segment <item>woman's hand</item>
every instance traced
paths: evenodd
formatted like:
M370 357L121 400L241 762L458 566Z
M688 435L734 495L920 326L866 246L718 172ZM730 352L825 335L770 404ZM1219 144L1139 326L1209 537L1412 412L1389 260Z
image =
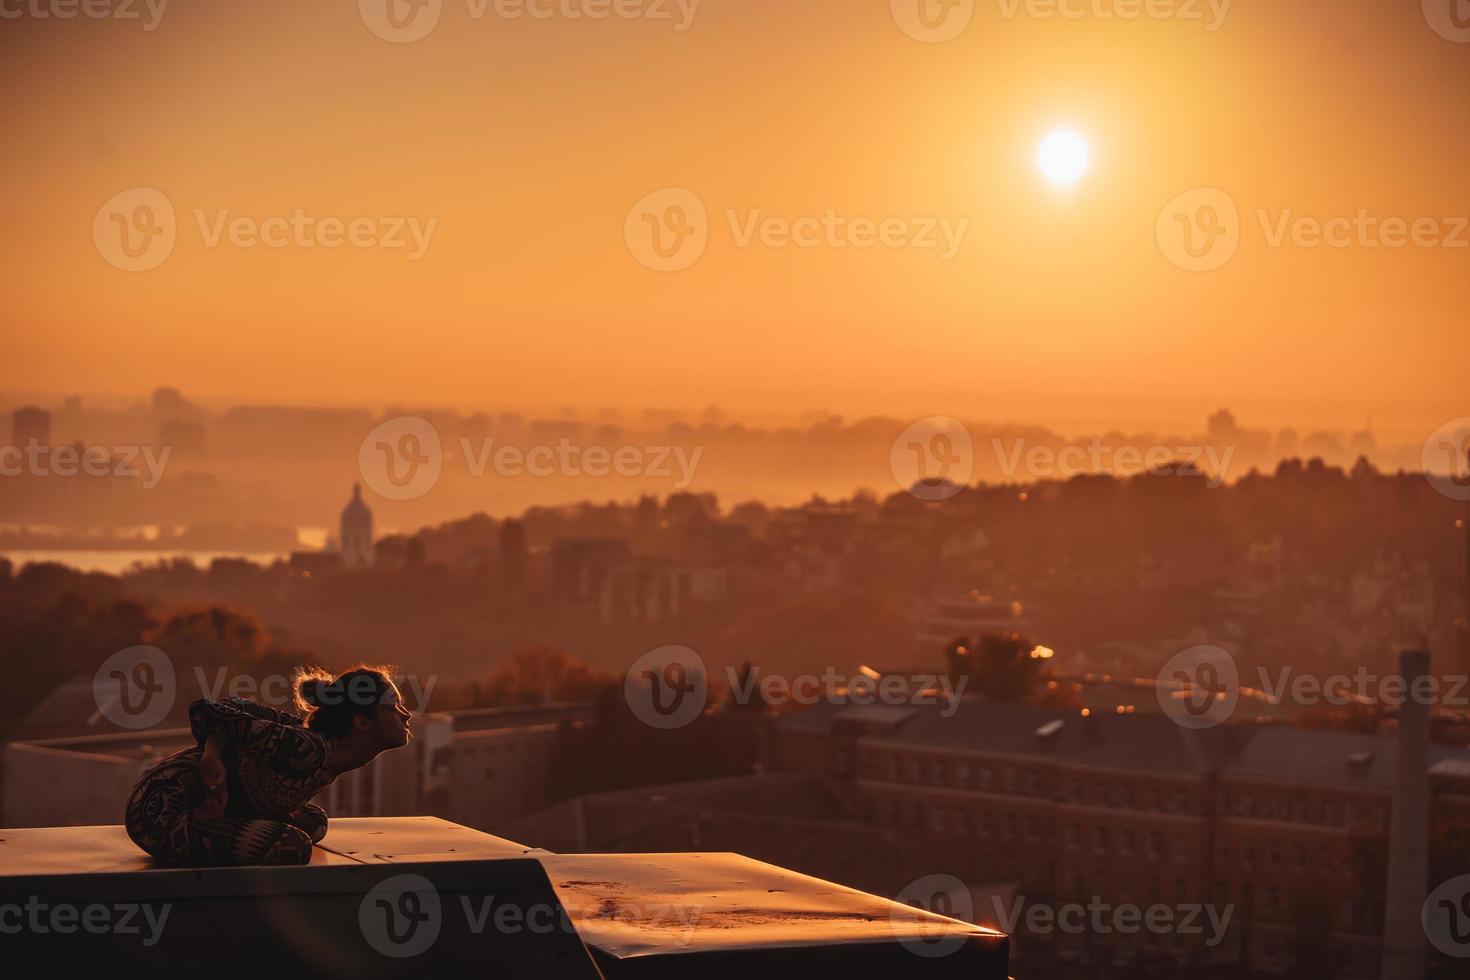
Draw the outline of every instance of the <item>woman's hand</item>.
M199 769L206 792L205 798L193 811L192 816L199 820L217 820L223 817L228 799L227 774L218 737L211 735L206 741L201 757Z

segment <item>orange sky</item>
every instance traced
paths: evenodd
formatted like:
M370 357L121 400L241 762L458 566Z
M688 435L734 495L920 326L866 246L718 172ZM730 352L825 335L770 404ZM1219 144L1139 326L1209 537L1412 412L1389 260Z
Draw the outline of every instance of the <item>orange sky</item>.
M1333 424L1414 432L1466 413L1464 375L1470 344L1463 293L1470 248L1270 245L1270 228L1282 215L1444 218L1470 213L1464 162L1470 158L1470 46L1437 35L1418 4L1352 0L1234 3L1214 32L1207 0L1178 0L1207 20L1105 18L1121 0L1069 0L1081 19L1005 16L1017 0L978 0L970 27L948 43L919 43L898 28L888 0L702 0L687 31L653 19L509 19L446 0L434 31L415 43L388 43L367 29L354 0L171 3L152 32L137 21L35 18L36 0L5 0L24 15L0 23L3 131L7 134L3 298L7 324L0 392L139 391L170 383L197 397L500 408L572 405L661 406L794 414L805 409L1105 424L1193 418L1228 404L1250 425ZM763 216L969 220L953 259L922 248L740 247L739 228L757 209ZM258 220L299 211L315 219L412 217L433 230L419 259L404 249L208 245L221 211ZM1161 210L1178 193L1219 187L1239 206L1239 252L1220 269L1192 273L1173 265L1154 237ZM633 203L666 186L692 189L708 209L706 253L682 272L654 272L638 262L624 236ZM138 186L162 191L177 213L175 249L156 269L128 273L108 264L92 234L104 201ZM1035 145L1062 123L1091 141L1093 165L1075 189L1054 190L1035 169ZM578 8L588 0L537 0L551 8Z

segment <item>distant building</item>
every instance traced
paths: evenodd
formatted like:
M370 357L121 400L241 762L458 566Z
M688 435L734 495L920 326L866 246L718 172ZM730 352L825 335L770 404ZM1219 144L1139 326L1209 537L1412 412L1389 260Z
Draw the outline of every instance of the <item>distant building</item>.
M43 447L50 447L52 435L52 416L50 412L35 406L26 406L13 410L12 415L12 445L23 449L33 442Z
M921 663L943 663L947 649L954 641L963 639L970 648L977 648L980 637L989 634L1011 635L1028 633L1030 623L1024 618L1022 603L1003 600L976 592L970 592L961 596L941 600L933 605L919 629L917 637L918 655Z
M348 568L365 568L373 565L373 514L361 499L360 484L355 484L352 499L342 512L340 520L340 548L344 565Z
M487 830L550 806L550 764L563 725L584 725L594 715L591 703L566 704L422 713L414 718L414 739L403 750L386 753L369 766L347 773L322 790L316 800L333 816L453 815L459 822ZM196 743L186 728L13 741L4 747L5 778L0 808L0 827L97 825L120 822L132 784L147 766Z
M161 449L167 449L173 453L189 456L202 456L206 448L206 435L204 426L199 422L168 419L159 423L158 443Z
M1196 937L1111 936L1109 945L1209 962L1248 963L1256 971L1279 974L1292 969L1298 919L1311 914L1310 896L1325 897L1323 951L1334 977L1376 977L1384 912L1382 872L1373 873L1373 855L1385 850L1395 802L1397 743L1393 737L1246 724L1193 732L1161 716L1076 711L1031 704L1001 704L967 698L949 718L937 706L822 704L784 716L771 727L764 757L769 772L807 772L834 781L866 824L967 859L997 879L1020 881L1024 891L1071 901L1208 903L1237 910L1219 946L1202 948ZM1425 777L1432 776L1432 838L1452 850L1465 847L1470 833L1470 755L1463 748L1429 745ZM1070 937L1054 937L1057 955L1082 954Z

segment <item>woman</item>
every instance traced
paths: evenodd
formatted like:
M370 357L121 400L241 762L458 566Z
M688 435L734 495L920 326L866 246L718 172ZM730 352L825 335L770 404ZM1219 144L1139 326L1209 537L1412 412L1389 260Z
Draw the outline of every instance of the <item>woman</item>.
M358 666L334 679L324 672L300 671L294 681L300 717L235 697L221 701L199 700L190 705L189 718L197 746L172 755L145 771L136 782L127 807L126 826L130 837L144 851L165 863L193 865L304 864L327 831L327 813L309 800L340 775L365 766L384 750L402 747L411 737L408 712L397 689L384 668Z

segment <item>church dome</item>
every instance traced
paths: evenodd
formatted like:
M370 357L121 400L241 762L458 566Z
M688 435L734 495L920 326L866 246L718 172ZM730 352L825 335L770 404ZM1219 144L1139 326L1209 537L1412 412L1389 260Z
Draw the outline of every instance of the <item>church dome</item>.
M352 499L343 510L341 516L344 522L356 520L371 520L372 512L361 499L360 484L355 484Z

